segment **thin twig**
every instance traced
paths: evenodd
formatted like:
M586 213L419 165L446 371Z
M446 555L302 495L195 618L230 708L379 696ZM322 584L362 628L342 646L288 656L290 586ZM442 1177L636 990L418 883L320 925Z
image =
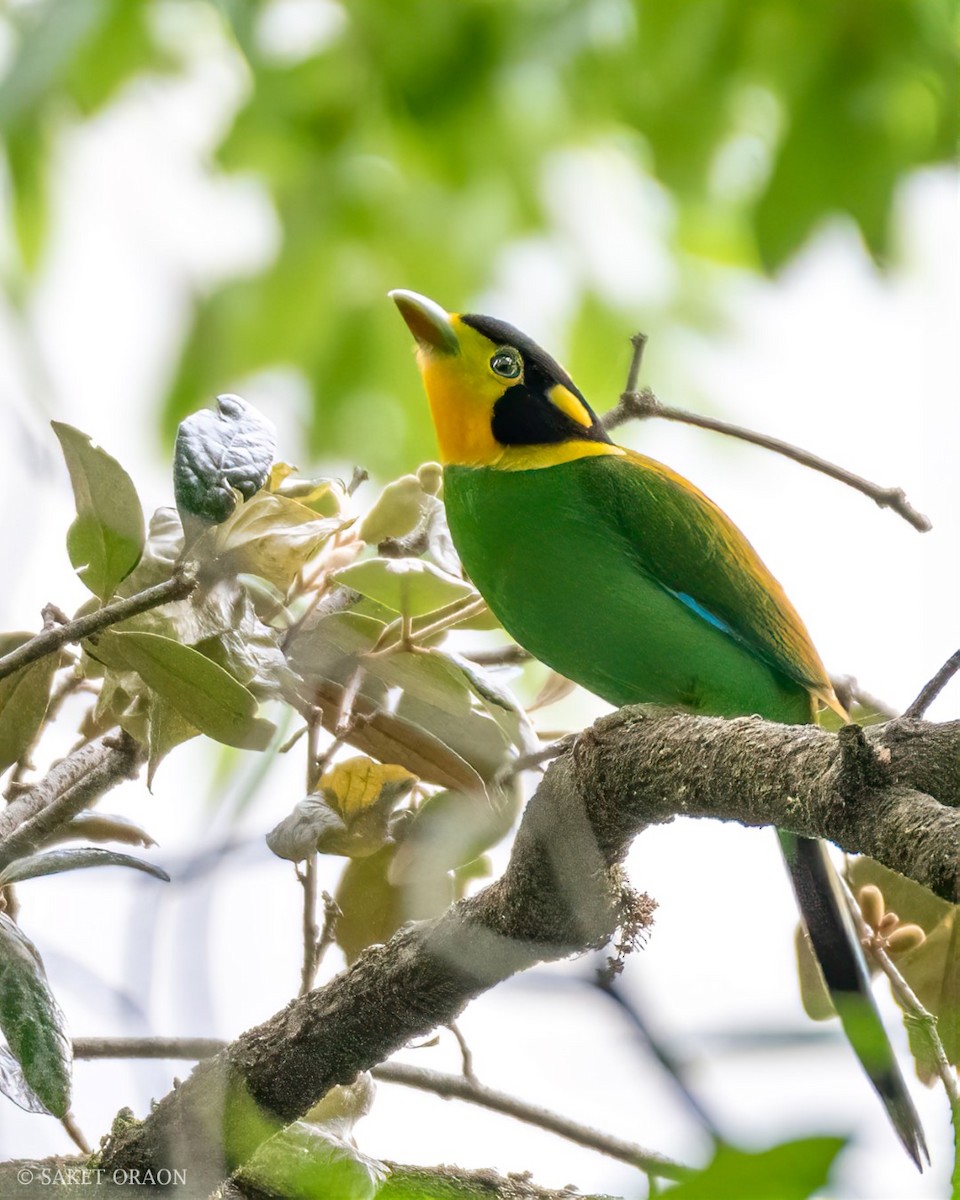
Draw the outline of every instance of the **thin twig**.
M126 598L114 602L75 620L49 627L0 659L0 679L45 656L58 650L65 644L77 642L107 627L164 604L183 599L196 588L196 579L186 574L178 573L168 580Z
M873 929L865 920L859 905L843 875L839 878L861 941L870 954L871 959L888 977L893 991L903 1009L922 1028L935 1062L937 1073L943 1082L955 1124L960 1122L960 1091L954 1069L949 1062L938 1034L936 1017L927 1011L895 965Z
M301 979L298 995L303 996L312 989L315 977L317 964L316 954L320 931L316 921L317 883L317 855L315 851L307 858L302 871L295 867L297 878L303 889L302 914L302 940L303 946L301 972Z
M617 1004L621 1012L633 1027L642 1044L655 1058L676 1086L689 1109L709 1135L719 1144L724 1140L717 1124L703 1103L692 1089L686 1077L686 1072L677 1057L671 1053L651 1029L636 1005L627 998L608 970L597 972L592 980L593 985Z
M444 1098L457 1098L503 1114L547 1130L576 1143L664 1178L679 1180L691 1175L691 1169L666 1157L624 1140L613 1137L483 1085L469 1075L456 1076L397 1063L385 1063L373 1068L372 1073L376 1079L433 1093ZM197 1060L215 1055L229 1044L219 1038L76 1038L73 1043L74 1057L78 1059L115 1059L128 1058Z
M315 959L316 969L319 967L328 948L333 944L335 937L336 922L342 915L342 911L331 894L324 890L320 895L324 910L324 921L316 945Z
M447 1027L457 1041L461 1055L462 1073L466 1079L476 1082L477 1078L473 1068L473 1058L472 1053L461 1030L455 1021L451 1021Z
M301 997L312 989L318 964L317 949L320 933L316 918L317 892L317 854L315 849L307 858L302 872L296 868L296 876L303 889L302 916L302 941L303 945L300 988L298 993ZM308 719L307 736L306 790L309 795L316 791L322 771L318 746L321 710L315 708Z
M632 354L624 391L625 394L633 394L637 392L641 365L648 339L648 335L642 331L638 331L631 336Z
M82 1153L88 1156L93 1152L77 1122L72 1112L68 1111L65 1116L61 1119L61 1124L67 1134Z
M518 774L526 770L535 769L569 751L577 741L579 733L570 733L563 736L538 750L518 757L510 761L497 773L496 782L503 784Z
M79 749L54 766L30 792L10 803L0 816L0 869L45 842L53 831L96 802L103 793L125 779L135 777L144 759L143 748L123 731L103 737Z
M75 1059L174 1059L197 1060L215 1055L229 1043L221 1039L196 1037L93 1037L73 1039L73 1054Z
M319 778L326 769L335 754L348 739L351 733L368 719L365 715L354 710L354 706L366 673L365 668L359 664L350 677L342 693L336 722L333 730L334 736L324 753L317 761L317 774Z
M948 659L932 679L925 684L918 695L905 711L904 717L918 719L922 717L931 704L960 668L960 649Z
M475 651L464 655L464 657L480 666L493 667L520 664L530 661L533 657L530 652L515 644L485 651Z
M385 1063L373 1068L371 1073L376 1079L430 1092L445 1098L456 1098L478 1105L552 1132L571 1141L663 1178L681 1180L692 1174L691 1169L666 1157L629 1142L608 1135L545 1109L524 1102L463 1076L448 1075L438 1072L397 1063Z
M636 385L644 339L638 350L634 339L634 357L628 374L627 385L616 406L603 416L602 424L608 431L632 419L646 419L654 417L695 426L737 438L773 451L829 476L867 495L881 508L890 508L920 532L929 531L932 527L930 520L911 506L901 488L884 488L796 446L776 438L729 423L662 404L649 388L637 389Z
M371 1072L376 1079L433 1093L444 1098L457 1098L504 1114L545 1129L574 1142L664 1178L679 1180L691 1174L691 1169L666 1157L629 1142L608 1135L480 1084L471 1073L457 1076L397 1063L385 1063L373 1068ZM80 1059L148 1058L153 1059L199 1059L215 1055L227 1045L226 1041L210 1038L118 1038L78 1038L73 1041L74 1057Z

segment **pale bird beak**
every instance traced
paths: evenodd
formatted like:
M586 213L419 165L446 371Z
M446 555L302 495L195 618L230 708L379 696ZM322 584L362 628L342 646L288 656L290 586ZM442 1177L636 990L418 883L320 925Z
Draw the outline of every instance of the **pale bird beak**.
M435 302L415 292L401 289L394 289L388 293L396 305L421 349L429 353L452 355L460 353L459 341L449 315Z

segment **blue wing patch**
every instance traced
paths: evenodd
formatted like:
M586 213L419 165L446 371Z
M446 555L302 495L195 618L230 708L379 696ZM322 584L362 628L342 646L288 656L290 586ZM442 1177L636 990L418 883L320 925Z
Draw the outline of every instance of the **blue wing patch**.
M680 601L708 623L723 632L731 636L737 636L731 626L705 608L689 595L684 593L671 592Z

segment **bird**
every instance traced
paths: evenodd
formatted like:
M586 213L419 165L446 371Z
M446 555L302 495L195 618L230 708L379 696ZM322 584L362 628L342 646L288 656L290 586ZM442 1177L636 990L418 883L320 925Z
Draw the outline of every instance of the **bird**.
M788 724L815 723L822 705L848 720L804 624L782 588L734 522L696 487L667 466L615 443L568 373L532 339L498 317L450 312L419 293L397 288L389 293L415 340L417 362L432 415L443 469L443 496L451 536L466 573L507 633L538 660L615 706L649 702L718 717L753 715ZM824 842L777 830L804 926L845 1032L917 1169L928 1154L919 1119L876 1007L863 954L834 868Z

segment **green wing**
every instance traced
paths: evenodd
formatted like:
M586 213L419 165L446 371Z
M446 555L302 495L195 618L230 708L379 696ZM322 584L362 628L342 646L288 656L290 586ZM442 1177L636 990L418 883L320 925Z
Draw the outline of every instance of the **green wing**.
M595 462L600 469L591 473L607 496L598 497L617 518L622 536L638 567L710 622L722 628L757 655L843 715L823 665L800 618L781 587L740 530L713 502L686 480L656 461L627 450L624 456L609 456Z

